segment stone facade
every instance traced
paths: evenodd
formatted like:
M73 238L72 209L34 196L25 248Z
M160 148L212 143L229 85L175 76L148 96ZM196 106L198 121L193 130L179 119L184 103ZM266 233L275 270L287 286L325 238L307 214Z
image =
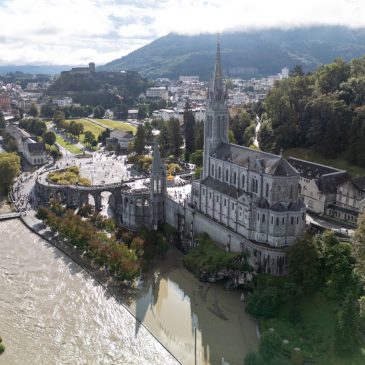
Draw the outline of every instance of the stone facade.
M216 64L213 82L209 92L209 97L204 132L204 155L202 179L193 183L190 203L192 208L210 218L218 224L228 228L246 239L276 247L283 247L293 243L303 230L305 226L305 206L298 196L298 185L299 177L298 173L283 157L228 143L228 112L225 101L225 94L221 72L220 51L218 45Z

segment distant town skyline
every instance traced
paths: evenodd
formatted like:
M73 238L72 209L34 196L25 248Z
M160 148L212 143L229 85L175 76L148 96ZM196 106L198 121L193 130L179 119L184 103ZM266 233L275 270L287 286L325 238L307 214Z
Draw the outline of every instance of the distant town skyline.
M201 1L165 0L35 0L0 0L0 65L16 64L21 65L27 64L78 65L86 64L91 60L100 65L127 54L159 37L172 32L184 34L213 33L227 31L236 31L251 28L261 28L276 27L289 28L297 26L318 25L343 25L353 27L365 27L365 3L358 0L309 0L305 1L281 0L258 0L254 2L246 0L207 0Z

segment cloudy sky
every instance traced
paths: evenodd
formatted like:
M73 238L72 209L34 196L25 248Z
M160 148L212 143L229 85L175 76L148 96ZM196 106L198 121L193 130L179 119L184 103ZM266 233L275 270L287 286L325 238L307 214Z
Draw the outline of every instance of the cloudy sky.
M99 64L103 64L128 53L172 31L184 34L194 34L204 32L218 32L254 28L278 26L286 28L296 26L318 24L337 24L355 27L365 26L365 0L180 0L0 0L0 65L15 64L41 64L82 65L92 60Z

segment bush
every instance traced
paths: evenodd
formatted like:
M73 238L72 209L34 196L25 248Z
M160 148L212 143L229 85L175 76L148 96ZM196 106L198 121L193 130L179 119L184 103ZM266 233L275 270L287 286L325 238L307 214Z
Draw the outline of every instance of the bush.
M264 365L264 363L260 357L259 354L252 352L248 354L247 354L244 361L244 365Z
M5 347L1 342L0 344L0 354L1 354L5 351Z
M273 287L269 287L261 291L256 292L249 297L247 301L247 305L246 309L248 313L256 317L267 318L272 318L277 314L279 309L282 302L282 295L281 291L277 288Z
M281 339L278 334L274 331L272 332L268 332L264 333L261 339L259 347L259 352L265 362L265 364L267 363L271 363L272 360L276 357L277 357L281 350L281 343L282 345Z

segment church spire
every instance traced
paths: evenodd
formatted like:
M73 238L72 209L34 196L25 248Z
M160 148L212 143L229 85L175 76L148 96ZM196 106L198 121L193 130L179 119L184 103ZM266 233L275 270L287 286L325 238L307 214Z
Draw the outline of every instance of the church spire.
M216 55L215 67L214 71L213 80L211 87L210 94L210 101L211 103L218 102L224 102L225 96L223 81L222 73L221 60L220 48L220 44L219 35L218 37Z

